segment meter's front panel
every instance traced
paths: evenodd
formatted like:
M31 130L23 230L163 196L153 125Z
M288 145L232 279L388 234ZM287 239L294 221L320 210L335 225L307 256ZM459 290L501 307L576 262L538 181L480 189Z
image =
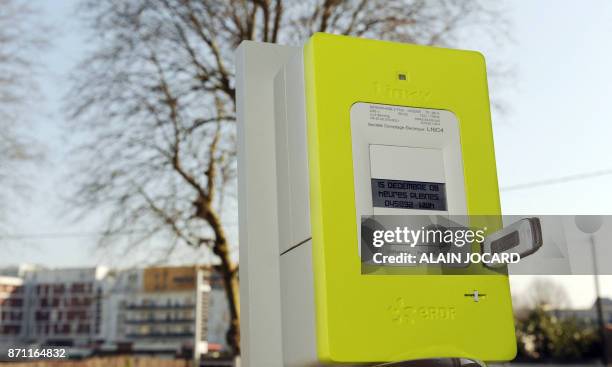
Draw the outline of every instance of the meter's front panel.
M402 217L410 215L499 215L500 209L484 58L479 53L320 34L315 34L304 49L312 255L316 318L316 338L318 359L324 363L372 363L436 357L465 357L491 361L511 359L517 350L507 276L474 275L461 268L452 276L424 274L406 275L363 275L359 248L361 216L388 215ZM465 295L475 291L486 296L477 302ZM398 69L405 78L398 78Z

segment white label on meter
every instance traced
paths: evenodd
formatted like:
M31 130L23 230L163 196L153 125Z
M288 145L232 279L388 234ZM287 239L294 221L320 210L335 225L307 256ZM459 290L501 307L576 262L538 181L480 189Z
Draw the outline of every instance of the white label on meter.
M452 112L444 110L386 105L360 102L352 105L350 112L357 228L360 228L361 216L382 215L430 214L435 215L467 215L462 156L458 120Z

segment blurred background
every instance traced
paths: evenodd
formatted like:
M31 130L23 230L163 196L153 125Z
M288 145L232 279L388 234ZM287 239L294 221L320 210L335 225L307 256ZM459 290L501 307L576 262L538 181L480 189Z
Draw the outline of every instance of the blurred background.
M0 0L0 360L7 360L7 347L61 346L67 348L75 366L111 365L185 366L196 356L206 365L230 365L239 352L238 253L237 235L235 103L233 49L244 39L298 45L317 31L481 51L487 57L499 179L504 214L611 214L612 167L609 145L612 127L605 111L612 95L612 51L609 40L612 29L612 3L606 0L479 1L475 0L250 0L136 0L114 1L76 0ZM580 366L605 363L612 326L612 284L610 276L599 276L599 291L593 276L512 276L511 281L515 310L519 353L516 363L576 364Z

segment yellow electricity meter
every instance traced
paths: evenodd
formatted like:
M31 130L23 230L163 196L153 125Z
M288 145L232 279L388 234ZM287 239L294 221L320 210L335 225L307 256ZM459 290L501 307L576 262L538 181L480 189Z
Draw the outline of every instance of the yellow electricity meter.
M312 366L324 364L369 364L431 358L466 358L487 361L508 361L516 355L516 345L508 276L477 267L452 269L451 275L414 269L402 271L394 269L364 274L360 250L361 221L364 216L421 214L487 216L500 216L500 208L485 62L479 52L430 47L325 34L315 34L284 63L274 78L274 151L275 177L262 176L256 179L274 181L277 195L275 201L278 235L283 366ZM430 193L411 200L386 195L379 187L419 188ZM489 224L489 231L498 229L502 221ZM257 139L254 130L246 139Z

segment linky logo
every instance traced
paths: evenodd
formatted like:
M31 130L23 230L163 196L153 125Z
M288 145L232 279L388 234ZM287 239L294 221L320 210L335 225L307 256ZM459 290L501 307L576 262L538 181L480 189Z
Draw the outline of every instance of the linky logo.
M378 82L374 82L374 93L379 96L388 97L404 100L411 101L427 101L431 95L431 91L422 89L414 89L404 88L393 86L389 84L385 84Z

